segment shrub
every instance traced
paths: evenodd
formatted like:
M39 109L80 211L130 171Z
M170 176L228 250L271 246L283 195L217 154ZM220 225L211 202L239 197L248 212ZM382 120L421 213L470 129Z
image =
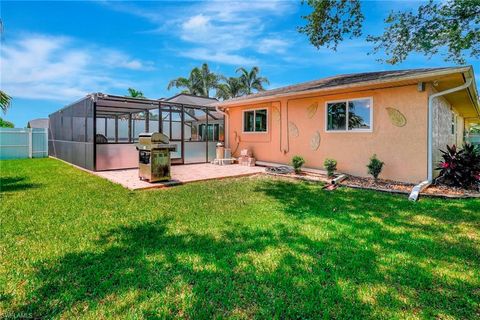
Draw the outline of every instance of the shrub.
M3 119L0 116L0 127L5 128L14 128L14 124L13 123Z
M294 156L292 159L292 165L294 168L295 173L300 173L301 169L305 162L304 158L300 156Z
M327 159L324 160L324 167L327 171L327 174L329 178L333 177L335 170L336 172L337 166L337 162L336 160L327 158Z
M377 158L376 154L374 154L370 159L370 161L368 165L367 166L368 170L368 174L372 175L376 181L382 170L384 165L384 162L383 162Z
M446 184L452 186L457 186L467 188L476 187L480 182L480 154L472 144L465 144L463 149L458 150L455 145L449 146L447 144L447 151L441 150L443 160L436 169L441 171L437 180L441 181Z

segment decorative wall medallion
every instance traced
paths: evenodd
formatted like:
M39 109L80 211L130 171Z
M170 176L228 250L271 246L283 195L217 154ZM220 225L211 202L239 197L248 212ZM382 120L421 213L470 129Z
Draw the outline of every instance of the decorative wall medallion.
M312 118L313 118L317 111L318 107L318 102L314 102L308 107L307 108L307 117L311 119Z
M388 113L390 120L392 124L398 127L402 127L406 125L407 121L405 116L398 110L394 108L388 107L386 109Z
M312 137L310 143L311 150L315 151L319 149L321 139L320 134L317 130Z
M289 122L288 124L288 128L289 134L291 137L298 137L299 135L299 131L297 126L293 122Z
M279 122L281 119L279 108L274 106L272 109L272 115L273 119L275 122Z

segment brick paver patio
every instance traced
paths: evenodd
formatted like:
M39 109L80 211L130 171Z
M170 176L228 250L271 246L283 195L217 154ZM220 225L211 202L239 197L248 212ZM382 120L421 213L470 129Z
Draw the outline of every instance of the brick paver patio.
M237 164L220 166L206 163L204 164L176 165L171 167L172 180L167 182L160 182L150 183L145 181L141 181L138 177L138 169L134 169L107 171L91 172L94 174L119 184L131 190L166 187L181 184L192 182L243 176L252 175L265 172L265 167L258 166L254 167L242 166Z

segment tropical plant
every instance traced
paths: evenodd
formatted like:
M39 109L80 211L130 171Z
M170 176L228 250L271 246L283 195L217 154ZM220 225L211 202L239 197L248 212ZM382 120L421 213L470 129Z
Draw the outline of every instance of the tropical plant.
M11 101L11 97L5 92L2 90L0 90L0 108L3 112L5 114L10 106ZM3 22L0 18L0 35L3 35Z
M204 63L200 68L196 67L192 69L190 73L188 78L180 77L176 79L171 80L168 85L167 89L169 90L174 87L179 88L183 88L185 89L181 92L199 96L204 96L209 97L210 90L217 88L219 76L209 70L208 64Z
M441 150L443 161L440 162L436 170L440 170L439 177L436 179L448 185L468 188L477 186L480 182L480 153L472 144L465 144L463 149L459 149L454 145L450 146L446 145L447 151Z
M255 91L265 91L264 84L269 84L269 80L265 77L260 77L259 75L260 69L256 66L255 66L249 71L242 67L237 69L236 72L241 74L239 78L243 86L243 93L247 94L251 94Z
M368 170L368 174L372 175L373 176L375 181L377 181L380 174L383 168L384 164L384 162L380 161L377 157L375 153L370 159L370 161L368 165L367 166Z
M478 58L480 54L480 0L457 0L437 1L431 0L426 3L422 3L415 8L407 6L402 10L390 13L384 21L385 27L381 35L368 35L367 41L374 43L373 53L384 52L386 57L385 62L391 64L397 64L402 62L411 54L417 52L429 57L439 53L445 52L445 60L461 64L465 64L465 56L469 54L473 58ZM362 26L364 19L360 0L303 0L313 9L308 15L301 17L306 20L306 25L299 27L298 31L307 35L311 44L317 48L328 47L335 50L340 42L347 38L351 39L362 36Z
M11 98L8 94L3 91L0 90L0 107L4 114L6 113L9 107L11 102Z
M327 158L327 159L324 160L324 167L327 171L327 174L328 178L332 178L337 168L337 162L336 160Z
M3 128L14 128L14 124L12 122L5 120L0 117L0 127Z
M219 76L216 74L210 71L210 70L207 63L203 63L200 70L201 78L201 83L204 96L209 97L210 89L214 89L216 88L218 84Z
M293 157L291 162L294 169L295 173L300 173L301 171L302 166L305 164L305 159L302 157L297 155Z
M129 96L130 97L136 98L139 99L145 99L145 98L142 91L138 91L138 90L132 88L128 88Z
M179 88L185 88L180 93L185 93L193 95L197 95L199 96L203 95L203 90L199 82L200 77L200 73L198 68L194 68L190 73L188 78L180 77L176 79L170 81L167 87L168 91L169 90L174 87Z
M232 98L238 97L242 95L244 91L244 87L242 82L239 78L235 77L228 77L221 76L220 79L224 83L219 83L216 88L216 97L220 99L225 100Z

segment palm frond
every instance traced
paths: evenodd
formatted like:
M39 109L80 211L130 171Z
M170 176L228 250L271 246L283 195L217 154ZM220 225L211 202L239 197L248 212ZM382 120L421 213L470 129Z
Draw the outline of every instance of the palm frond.
M5 113L6 113L11 103L11 98L8 94L3 91L0 90L0 107L4 114Z

